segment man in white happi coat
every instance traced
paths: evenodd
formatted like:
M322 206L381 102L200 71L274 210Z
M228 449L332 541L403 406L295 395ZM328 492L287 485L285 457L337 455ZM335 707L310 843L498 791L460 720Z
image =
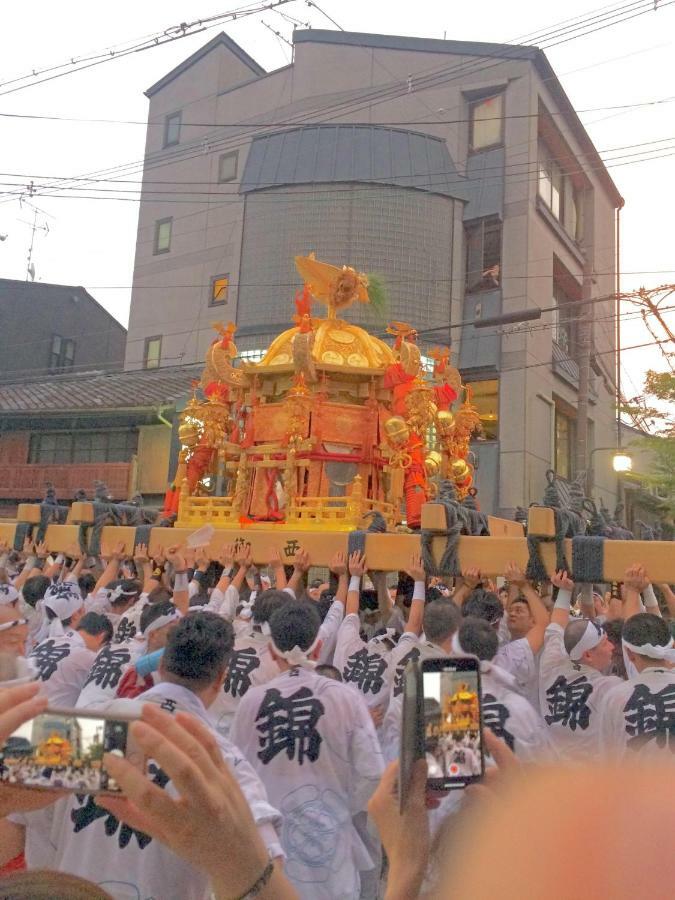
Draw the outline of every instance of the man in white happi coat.
M650 756L675 761L675 643L665 620L651 613L639 613L626 620L622 630L622 645L629 677L627 681L619 684L605 695L600 711L600 751L603 758L611 757L633 759L639 756Z
M48 698L51 707L71 708L75 706L98 651L111 640L113 630L110 621L102 614L88 612L80 619L74 629L68 631L60 637L48 637L34 648L29 657L37 669L38 678L42 683L42 691Z
M88 879L101 887L117 900L154 897L169 900L205 900L210 896L208 880L204 874L151 837L126 825L105 809L97 805L95 796L70 795L59 802L54 809L11 818L19 828L38 828L45 837L44 819L49 826L49 840L52 844L51 867ZM142 702L152 702L172 713L179 709L191 713L208 726L207 709L220 689L233 643L233 627L216 614L195 612L188 615L171 632L161 664L161 682L143 695ZM280 818L278 812L268 801L264 786L238 750L223 738L216 737L224 758L231 768L247 801L271 858L281 863L283 854L277 833ZM148 764L148 776L153 783L170 792L176 793L166 774L151 759ZM136 700L116 700L109 713L136 714L143 704ZM237 847L222 847L222 853L237 853ZM47 855L42 851L38 860L43 863ZM27 860L28 868L34 867L30 854Z
M501 738L522 761L542 761L553 756L553 748L546 728L540 716L526 699L515 690L515 677L494 663L498 650L498 637L496 631L484 619L465 617L452 641L452 656L470 655L480 659L481 681L482 721L497 737Z
M251 688L241 700L232 725L231 739L244 753L267 788L270 800L283 816L281 839L286 858L286 873L301 897L307 900L356 900L361 893L360 874L374 865L352 819L364 812L384 768L374 726L365 704L352 689L336 681L316 674L313 669L320 652L320 617L312 602L293 602L278 609L270 619L270 651L282 673L266 684Z
M599 726L599 711L607 693L622 682L618 677L608 674L611 668L613 647L601 626L589 619L579 618L570 620L570 608L574 583L565 572L559 572L550 579L558 591L550 623L545 632L545 640L540 662L540 709L551 738L561 758L587 761L597 753Z

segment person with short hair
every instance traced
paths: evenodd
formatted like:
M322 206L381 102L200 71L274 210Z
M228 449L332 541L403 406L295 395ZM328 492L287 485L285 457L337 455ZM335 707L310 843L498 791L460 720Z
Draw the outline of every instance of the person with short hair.
M516 756L525 761L541 761L553 752L549 736L541 718L531 705L516 689L515 677L494 662L498 652L498 637L494 628L482 618L464 617L453 640L453 656L471 655L480 659L483 724L506 743Z
M545 641L540 660L540 707L543 718L555 747L563 759L581 759L597 751L600 718L599 711L608 692L621 683L620 678L609 674L611 668L613 648L602 627L589 619L570 619L570 608L574 583L565 572L558 572L550 579L558 591L550 623L545 632Z
M265 785L271 801L283 815L282 844L286 857L286 874L302 898L309 900L353 900L360 895L360 873L375 866L352 820L364 812L384 768L377 736L365 703L349 686L316 674L315 667L321 651L320 618L312 601L293 601L278 608L270 618L270 652L282 673L266 684L251 688L241 700L230 732L233 742L241 748Z
M651 612L635 614L625 621L622 631L622 646L629 676L627 681L618 684L604 696L600 712L599 738L601 755L637 758L644 755L675 753L675 642L665 621Z
M97 796L70 794L54 808L51 834L56 848L53 867L90 880L116 896L130 896L203 900L208 892L208 878L205 873L174 854L166 845L139 830L133 829L97 803ZM215 613L199 612L187 615L170 631L160 668L160 682L142 696L143 702L152 703L172 714L179 710L190 714L207 726L216 739L223 758L241 788L271 860L281 860L283 854L276 829L280 821L279 812L269 803L263 784L248 763L234 746L214 732L207 713L208 707L220 691L233 645L232 626ZM150 782L173 795L177 789L155 761L147 762L147 776ZM137 700L115 700L107 714L140 714L143 704ZM41 814L30 814L27 818L30 827L38 827ZM218 853L238 853L238 847L218 847Z
M111 640L113 631L111 622L101 614L90 612L81 617L73 630L59 637L48 637L34 648L28 659L35 665L43 692L48 698L51 707L74 708L98 651Z

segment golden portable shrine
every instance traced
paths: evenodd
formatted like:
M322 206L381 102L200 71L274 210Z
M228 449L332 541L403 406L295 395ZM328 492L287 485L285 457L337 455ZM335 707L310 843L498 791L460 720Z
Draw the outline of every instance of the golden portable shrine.
M238 361L234 325L217 324L218 336L208 349L203 376L182 416L179 432L182 447L175 481L167 493L164 512L178 527L206 525L256 529L281 524L294 530L352 531L372 514L387 531L420 527L422 504L435 498L438 479L451 479L460 498L473 491L469 441L481 423L457 369L450 365L448 349L432 352L430 372L425 369L413 326L395 321L387 327L393 346L340 317L354 303L368 304L380 297L379 283L347 266L340 268L307 256L294 259L305 286L295 299L295 325L275 338L259 362ZM325 307L325 316L316 315L318 305Z

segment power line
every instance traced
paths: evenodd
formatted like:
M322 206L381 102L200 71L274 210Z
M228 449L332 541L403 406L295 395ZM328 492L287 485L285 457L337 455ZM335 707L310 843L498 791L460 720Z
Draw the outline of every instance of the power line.
M466 63L456 63L452 65L428 70L418 73L414 91L415 94L423 87L438 86L438 77L442 78L441 83L446 83L468 73L490 69L513 57L517 58L521 51L521 47L514 47L510 55L508 50L495 62L489 64L472 62ZM381 86L361 93L358 98L347 101L340 101L332 105L334 117L344 114L346 109L355 104L361 103L360 109L378 105L401 94L404 89L406 93L408 88L402 88L401 80L397 80L388 86ZM168 164L180 158L188 158L184 154L196 148L187 147L179 151L163 156L162 160L154 166L146 159L120 165L88 174L97 175L119 172L140 164L146 169ZM238 145L231 142L237 138L226 138L218 141L210 149L215 151L216 145L233 147ZM612 8L612 12L631 11L642 4L631 3L617 8ZM578 21L587 24L599 19L605 10L603 8L598 14ZM306 114L299 114L297 119L298 124L308 120ZM555 35L555 27L553 32L544 32L544 36ZM609 22L602 27L609 27L618 22ZM648 9L644 9L639 14L644 14ZM329 109L330 105L324 104L324 108ZM575 39L584 35L576 35Z
M188 23L182 23L145 38L141 42L128 47L117 45L123 49L116 50L110 49L77 60L74 56L69 62L38 71L34 70L27 75L19 76L4 82L0 82L0 88L15 84L7 90L0 90L0 96L4 96L41 84L130 55L146 51L208 30L228 19L241 18L295 1L293 0L270 0L264 3L251 4ZM22 81L28 82L24 84L16 84ZM42 73L45 77L37 78Z

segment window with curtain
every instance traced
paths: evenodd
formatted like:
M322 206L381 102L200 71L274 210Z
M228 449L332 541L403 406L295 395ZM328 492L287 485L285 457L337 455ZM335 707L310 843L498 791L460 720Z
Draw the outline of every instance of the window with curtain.
M470 151L479 151L498 146L503 145L504 109L504 93L499 93L493 96L478 100L469 103L469 120L470 124L469 145Z

